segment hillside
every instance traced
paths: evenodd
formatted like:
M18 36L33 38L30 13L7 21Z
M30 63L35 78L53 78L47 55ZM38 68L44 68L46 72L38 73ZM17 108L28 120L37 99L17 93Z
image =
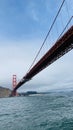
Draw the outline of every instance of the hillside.
M11 92L11 90L7 88L1 87L0 85L0 98L5 97L9 97L9 96Z

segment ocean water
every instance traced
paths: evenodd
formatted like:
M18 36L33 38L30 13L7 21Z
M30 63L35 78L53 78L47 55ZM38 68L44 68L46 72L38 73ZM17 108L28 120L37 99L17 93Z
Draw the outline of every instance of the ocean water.
M26 97L2 98L0 100L0 130L73 130L73 93L72 91L70 92L51 92L48 94L37 95Z

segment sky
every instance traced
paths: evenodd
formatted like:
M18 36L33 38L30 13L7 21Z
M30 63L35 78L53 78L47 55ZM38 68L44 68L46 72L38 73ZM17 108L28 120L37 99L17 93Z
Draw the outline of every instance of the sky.
M42 44L47 33L54 19L63 0L0 0L0 86L7 87L11 89L12 89L12 78L13 74L17 74L17 82L19 82L26 73L27 72L35 57L39 49ZM58 89L73 88L73 50L72 50L56 61L34 77L31 81L22 86L18 91L31 91L29 90L38 91L48 91L52 89ZM36 62L48 51L50 47L52 47L55 42L65 26L73 14L73 0L66 0L53 28L41 52ZM67 29L72 25L73 25L73 18L72 20Z

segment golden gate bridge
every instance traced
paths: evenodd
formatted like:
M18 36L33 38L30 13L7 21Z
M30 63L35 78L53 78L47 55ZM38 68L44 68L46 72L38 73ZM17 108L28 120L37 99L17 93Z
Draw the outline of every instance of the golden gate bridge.
M68 30L67 28L68 26L73 19L73 16L71 16L67 23L63 29L63 30L54 44L42 57L35 65L33 65L38 56L46 41L53 27L60 12L64 4L65 0L63 0L63 1L57 13L55 18L54 19L52 24L42 44L42 45L39 50L30 67L28 71L25 75L18 83L19 84L15 84L16 82L16 76L14 79L14 86L13 90L11 94L11 96L15 96L16 94L16 90L24 84L30 80L37 74L47 67L48 66L50 65L58 59L68 52L73 49L73 25L70 26ZM66 33L65 31L66 29Z

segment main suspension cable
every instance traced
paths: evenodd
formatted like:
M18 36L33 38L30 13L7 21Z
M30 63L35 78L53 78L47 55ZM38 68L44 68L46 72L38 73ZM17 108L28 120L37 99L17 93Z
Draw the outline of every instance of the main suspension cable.
M57 13L55 18L54 19L52 24L44 40L38 52L31 65L29 68L27 74L29 72L36 60L39 54L45 43L53 27L60 12L64 4L65 0L63 0L63 1Z
M59 41L59 39L62 35L70 23L72 21L73 17L72 15L71 17L66 25L58 38Z

